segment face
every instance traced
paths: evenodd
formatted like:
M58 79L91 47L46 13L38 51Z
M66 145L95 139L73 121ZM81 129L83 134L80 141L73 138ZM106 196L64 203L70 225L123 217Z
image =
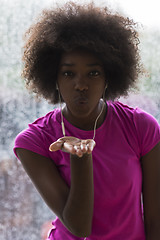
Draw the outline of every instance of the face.
M60 93L65 103L66 103L65 112L66 115L81 119L81 118L92 117L97 116L99 109L99 101L103 94L105 86L105 76L103 67L101 61L93 54L87 51L81 50L73 50L75 51L64 53L62 56L60 63L58 74L58 84Z

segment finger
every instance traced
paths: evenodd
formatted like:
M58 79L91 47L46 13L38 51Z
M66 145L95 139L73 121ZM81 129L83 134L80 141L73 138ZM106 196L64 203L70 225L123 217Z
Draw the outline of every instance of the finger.
M73 145L72 144L68 142L64 142L62 150L64 150L72 154L75 154L76 150L75 150Z
M61 150L64 142L61 140L57 140L57 141L51 144L49 148L50 151L54 151Z
M84 153L82 151L79 147L78 149L77 149L75 154L79 157L82 157Z
M87 144L88 149L87 153L89 153L90 154L93 150L96 144L94 140L91 139Z
M82 142L80 146L81 151L84 153L86 153L88 151L88 147L86 143Z
M83 153L81 149L81 145L77 144L78 145L74 145L74 150L75 152L73 153L79 157L82 157L83 155Z
M82 149L84 149L82 151L87 153L91 153L93 150L95 145L95 141L92 139L85 139L87 140L82 140L82 145L83 145Z
M74 149L76 154L78 155L81 154L81 145L74 145Z

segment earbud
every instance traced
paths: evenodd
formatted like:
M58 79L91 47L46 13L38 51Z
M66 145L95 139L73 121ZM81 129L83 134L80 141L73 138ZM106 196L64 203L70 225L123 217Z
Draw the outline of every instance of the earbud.
M108 84L106 83L103 94L103 96L102 97L104 101L105 99L105 93L108 86Z
M106 90L108 86L108 85L106 82L105 89Z
M56 90L59 90L58 84L56 82Z

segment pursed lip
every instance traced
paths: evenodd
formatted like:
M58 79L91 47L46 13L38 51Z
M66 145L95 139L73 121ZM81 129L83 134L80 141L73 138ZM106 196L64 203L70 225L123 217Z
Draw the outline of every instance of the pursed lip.
M82 104L84 104L88 102L88 98L84 96L78 96L74 98L75 102Z

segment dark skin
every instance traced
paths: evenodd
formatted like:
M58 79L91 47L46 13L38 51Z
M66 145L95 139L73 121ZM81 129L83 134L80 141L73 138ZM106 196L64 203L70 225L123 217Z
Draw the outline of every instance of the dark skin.
M92 152L95 146L95 142L91 139L83 140L72 137L65 137L50 145L50 151L55 151L59 150L66 151L70 154L71 172L71 187L69 188L60 175L53 161L36 153L20 148L16 150L19 157L26 171L43 198L50 208L59 218L66 227L75 235L81 237L85 237L91 234L93 211L94 192L93 177ZM72 52L63 54L61 61L58 76L58 84L60 93L65 103L63 110L63 114L68 121L80 129L89 130L93 129L95 120L102 109L103 102L99 99L102 97L106 82L102 65L100 60L94 55L87 52L77 51ZM160 143L148 153L141 159L142 163L143 181L143 193L146 236L146 240L160 240L160 190L159 186L160 176ZM107 110L105 106L101 115L97 123L97 128L101 125L105 118Z
M146 234L146 240L156 240L160 239L160 141L153 149L142 158L142 163L143 183L143 194L144 214L144 218Z
M63 114L68 121L73 125L81 129L86 130L92 130L94 126L95 120L100 112L102 108L102 103L100 100L103 94L106 83L105 75L102 62L94 55L81 49L66 53L64 53L61 59L58 74L58 84L60 93L63 99L66 104L63 110ZM102 115L98 123L100 126L103 121L105 114L106 110L105 108Z

